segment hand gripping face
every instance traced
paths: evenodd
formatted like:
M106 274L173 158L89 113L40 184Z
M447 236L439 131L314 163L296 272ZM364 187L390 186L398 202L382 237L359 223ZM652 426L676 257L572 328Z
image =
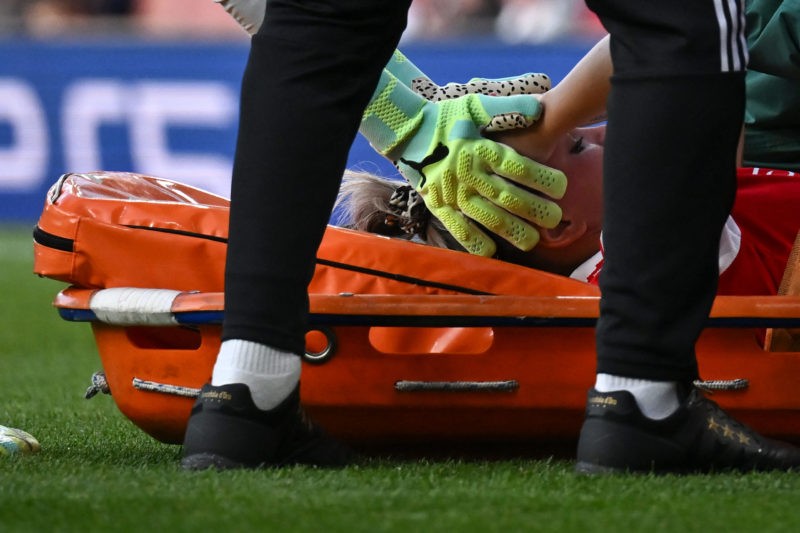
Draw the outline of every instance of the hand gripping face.
M429 209L470 253L486 256L494 255L496 246L493 241L479 226L502 237L521 249L527 250L536 245L540 236L533 224L549 228L559 224L561 211L557 204L543 196L560 199L566 190L566 178L562 173L523 157L507 147L483 137L482 132L524 127L533 123L541 113L540 103L532 96L495 97L475 94L438 102L429 102L398 81L385 70L375 96L365 111L360 130L377 150L395 163L402 174L423 197Z

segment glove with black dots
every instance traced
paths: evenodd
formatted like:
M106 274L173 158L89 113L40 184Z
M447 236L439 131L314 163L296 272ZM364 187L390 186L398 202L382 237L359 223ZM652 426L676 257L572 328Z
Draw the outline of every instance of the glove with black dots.
M500 97L471 94L453 99L431 102L420 96L384 69L377 89L363 116L360 131L377 151L395 163L400 172L421 195L430 210L466 250L477 255L492 256L496 250L496 244L479 226L505 239L521 249L528 250L537 244L540 235L534 225L550 228L559 224L562 215L560 207L549 198L560 199L566 191L566 178L563 173L521 156L510 148L483 137L482 133L530 126L541 114L541 105L534 96L523 95Z

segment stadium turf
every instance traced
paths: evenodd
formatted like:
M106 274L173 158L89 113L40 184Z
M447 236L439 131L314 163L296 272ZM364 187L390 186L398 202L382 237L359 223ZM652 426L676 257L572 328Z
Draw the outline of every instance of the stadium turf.
M110 396L100 395L88 401L82 396L99 364L89 326L61 321L49 303L63 284L31 275L32 256L30 227L7 226L0 229L0 424L23 428L39 439L43 450L37 455L12 459L0 457L0 531L184 531L195 530L347 532L414 531L640 531L800 531L800 474L732 474L709 476L620 476L587 479L573 474L571 461L544 457L519 459L394 459L374 456L361 465L333 471L303 468L249 472L182 472L178 467L179 447L161 444L141 432L119 413Z

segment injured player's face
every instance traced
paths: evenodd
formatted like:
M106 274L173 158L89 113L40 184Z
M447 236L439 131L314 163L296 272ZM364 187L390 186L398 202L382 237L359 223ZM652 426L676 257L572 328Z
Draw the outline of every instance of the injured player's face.
M562 222L553 229L540 228L540 241L532 250L524 252L497 238L499 257L508 261L558 273L569 274L572 270L599 250L602 215L602 169L605 126L575 129L558 141L551 157L542 163L565 172L568 182L565 196L557 201L563 212ZM499 134L497 140L509 145L521 154L526 155L525 135L518 134L508 139Z

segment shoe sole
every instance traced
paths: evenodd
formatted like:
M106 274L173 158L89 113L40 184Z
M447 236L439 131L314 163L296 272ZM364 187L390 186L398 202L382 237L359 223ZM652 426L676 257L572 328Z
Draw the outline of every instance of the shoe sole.
M575 472L580 475L594 476L601 475L609 475L626 473L626 471L611 467L596 464L584 461L578 461L575 466Z
M183 458L181 462L181 467L185 470L191 471L212 470L228 470L248 468L248 466L219 455L210 453L193 454Z

